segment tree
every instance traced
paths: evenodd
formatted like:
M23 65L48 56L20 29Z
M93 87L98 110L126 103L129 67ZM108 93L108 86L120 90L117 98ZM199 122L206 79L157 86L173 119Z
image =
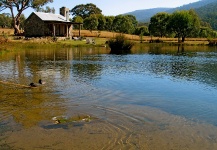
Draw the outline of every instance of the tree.
M41 7L36 8L36 11L39 12L51 13L55 14L55 8L53 7L51 8L48 6L47 5L45 9Z
M167 32L167 26L169 18L170 15L168 13L162 12L160 13L158 13L152 17L151 16L149 27L149 31L151 35L155 36L159 36L161 37L166 36Z
M135 29L138 25L138 21L137 21L135 16L133 15L126 15L132 22L132 23Z
M149 34L148 27L146 26L139 26L141 27L137 27L135 30L135 34L137 35L148 36Z
M191 35L196 32L199 32L200 24L199 17L193 11L193 10L188 11L184 10L182 11L177 11L172 14L169 20L168 27L167 25L167 29L175 33L178 38L182 38L182 42L184 42L186 37Z
M84 21L82 17L78 16L75 16L72 21L72 22L79 23L83 23L83 21ZM79 29L80 27L79 26L81 25L73 25L75 29Z
M99 14L98 16L97 14L98 21L98 25L97 29L102 31L103 30L105 29L106 21L105 17L103 15Z
M118 15L117 17L116 15L113 21L113 28L115 32L125 33L129 33L129 34L133 33L135 29L131 19L127 16L122 15Z
M102 10L101 10L95 5L91 3L89 3L85 5L83 4L77 5L73 8L72 8L70 12L71 12L72 16L80 16L84 19L88 17L92 14L102 14Z
M105 16L106 23L105 28L105 30L109 31L113 31L113 24L112 26L113 22L113 21L115 17L113 16Z
M90 15L88 18L84 19L84 28L91 31L92 33L92 30L97 30L98 24L98 17L97 19L96 15Z
M20 33L20 18L23 11L30 7L35 9L39 8L48 3L53 2L53 0L0 0L0 11L7 9L10 9L11 14L13 23L14 33L16 35ZM15 14L14 9L15 7L17 14Z
M11 28L12 19L11 19L10 15L6 14L2 13L4 14L0 14L0 27L4 28L7 27Z

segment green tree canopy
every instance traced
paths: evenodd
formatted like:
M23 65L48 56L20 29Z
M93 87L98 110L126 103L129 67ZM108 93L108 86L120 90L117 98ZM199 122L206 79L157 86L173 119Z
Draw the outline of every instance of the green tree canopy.
M167 27L168 29L169 30L175 33L178 38L182 38L182 42L184 42L186 37L191 35L197 32L199 32L200 24L199 18L193 10L188 11L184 10L182 11L177 11L172 14L169 20L169 23Z
M113 21L113 28L115 32L125 33L129 33L129 34L133 33L135 29L132 21L131 18L130 18L127 16L122 15L118 15L117 17L116 15Z
M42 7L40 7L36 8L36 11L39 12L51 13L55 14L55 8L53 6L52 8L48 6L47 5L45 9Z
M80 16L84 19L88 17L92 14L102 14L102 10L101 10L95 5L91 3L86 4L85 5L83 4L77 5L73 8L70 10L72 11L70 11L73 16Z
M98 24L98 17L97 19L96 15L90 15L90 16L84 19L84 28L91 31L92 33L92 30L97 30Z
M36 9L41 7L48 3L53 2L53 0L0 0L0 11L7 9L9 9L11 12L11 16L12 16L14 32L15 34L19 34L20 32L20 18L23 11L30 7ZM16 9L16 13L17 12L15 15L14 9Z
M149 27L149 31L151 35L163 37L164 36L166 36L167 32L167 26L170 15L168 13L162 12L160 13L158 13L152 17L151 16Z
M115 17L113 16L105 16L106 23L105 28L105 30L109 31L113 31L113 24L112 26L113 22L113 21Z
M141 27L137 27L135 30L135 34L138 35L139 35L142 36L140 35L144 36L148 36L149 35L149 31L147 26L139 26Z
M99 14L97 15L98 21L98 25L97 29L102 31L103 30L105 29L106 21L105 17L104 16L104 15Z
M4 14L0 14L0 27L5 28L3 27L7 27L11 28L12 19L11 19L10 15L6 14L2 13Z
M80 16L75 16L72 20L72 22L79 23L83 23L84 21L82 17ZM81 25L73 25L75 29L79 29L79 26Z

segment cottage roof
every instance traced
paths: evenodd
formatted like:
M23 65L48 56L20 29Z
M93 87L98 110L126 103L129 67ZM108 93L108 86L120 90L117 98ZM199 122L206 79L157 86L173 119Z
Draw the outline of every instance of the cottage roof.
M40 12L34 12L41 20L46 21L52 21L65 22L69 22L70 24L70 21L67 21L66 17L63 16L59 14L46 13Z

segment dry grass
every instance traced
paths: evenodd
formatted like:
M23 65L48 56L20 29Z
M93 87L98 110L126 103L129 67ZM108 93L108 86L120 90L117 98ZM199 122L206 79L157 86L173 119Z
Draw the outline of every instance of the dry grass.
M9 28L0 28L0 35L6 34L9 35L13 35L14 34L14 30Z
M114 38L117 35L121 33L110 32L106 31L94 31L90 32L89 30L82 30L81 32L81 36L84 37L91 37L108 38L106 39L110 38ZM158 39L164 42L177 42L177 38L167 38L163 37L163 38L147 36L143 36L143 42L149 42L152 38L152 40L156 40ZM185 43L192 44L192 43L195 44L208 44L208 42L207 38L186 38L186 39ZM127 39L136 41L140 41L140 37L137 35L124 34ZM74 30L73 33L74 36L78 36L79 35L79 31L78 30Z
M111 32L105 31L94 31L90 32L89 30L81 30L81 36L84 37L89 37L102 38L106 39L113 38L120 33ZM177 43L177 38L163 38L147 36L143 36L143 42L147 42L148 43L152 38L152 40L156 40L158 39L164 42ZM208 42L207 38L186 38L185 44L208 44ZM7 35L12 36L14 31L13 29L1 28L0 29L0 36L4 34L3 33ZM137 35L124 34L127 39L140 42L140 37ZM76 37L79 35L79 31L77 30L73 30L73 36ZM13 39L13 37L9 38L12 39Z

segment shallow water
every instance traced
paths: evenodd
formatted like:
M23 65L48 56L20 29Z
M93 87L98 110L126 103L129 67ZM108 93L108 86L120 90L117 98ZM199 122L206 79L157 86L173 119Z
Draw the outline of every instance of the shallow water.
M217 149L217 50L215 47L197 46L177 47L173 46L168 47L153 46L149 47L135 47L132 54L124 55L110 55L108 49L104 48L76 48L54 49L32 49L0 54L0 149L143 149L158 150L179 149L212 150ZM68 118L82 115L89 115L95 119L88 122L83 121L67 122L57 124L51 119L54 117L64 117ZM26 86L32 82L37 82L40 78L47 83L32 89Z

